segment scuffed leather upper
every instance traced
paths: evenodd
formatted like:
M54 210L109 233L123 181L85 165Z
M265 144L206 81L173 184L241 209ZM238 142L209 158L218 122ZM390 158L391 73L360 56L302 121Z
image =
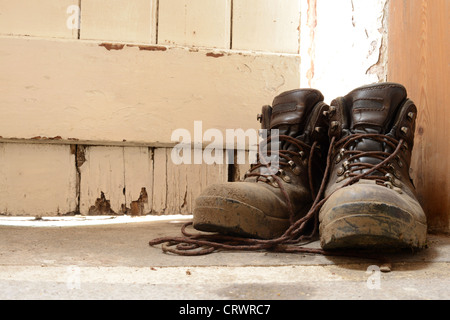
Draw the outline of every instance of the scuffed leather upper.
M327 150L328 137L326 130L315 130L319 126L325 129L326 121L321 113L329 107L323 102L324 96L316 89L295 89L283 93L274 98L272 106L263 106L260 118L262 129L279 130L279 135L285 135L301 141L310 147L313 141L320 140L321 149L317 148L314 155L314 180L313 185L318 186L322 178L326 156L320 154ZM283 187L293 206L295 212L304 211L313 200L308 175L308 160L310 148L300 149L294 144L280 137L278 149L293 152L290 156L293 163L287 166L285 159L280 158L280 169L289 177L289 183L281 179ZM276 196L278 200L272 202L286 206L286 197L275 183L265 180L264 173L260 168L255 168L250 173L261 173L263 177L247 176L242 183L256 183L261 188L267 189ZM262 202L259 197L249 197L248 201L252 202L250 198ZM279 210L285 215L287 211L285 207ZM244 186L231 186L230 182L230 188L240 188ZM270 142L267 147L269 151L273 142ZM276 214L269 211L269 215ZM258 206L254 202L252 205ZM283 176L276 174L281 178Z
M400 182L398 187L414 197L414 188L409 176L409 169L414 137L415 121L417 110L413 102L407 98L407 91L402 85L394 83L384 83L360 87L347 94L332 101L331 108L334 110L330 118L329 135L335 137L337 141L348 136L358 134L381 134L396 139L397 141L404 140L400 153L396 159L389 164L392 175ZM339 182L339 173L342 173L342 166L347 157L341 157L342 153L339 148L332 151L333 166L327 190L327 194L331 193L346 181ZM351 144L348 150L369 151L379 151L391 153L395 150L385 143L373 139L363 138ZM364 156L352 161L370 163L375 165L381 162L380 158L369 156ZM377 170L370 175L385 175ZM355 173L365 172L360 170Z

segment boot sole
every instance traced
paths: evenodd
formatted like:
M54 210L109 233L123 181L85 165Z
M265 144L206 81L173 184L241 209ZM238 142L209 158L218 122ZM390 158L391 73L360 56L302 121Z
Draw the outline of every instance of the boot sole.
M194 210L193 227L199 231L216 232L226 234L265 239L272 239L282 235L289 226L289 219L283 219L269 216L261 210L255 207L234 199L215 196L199 196L196 201L196 206Z
M423 248L426 244L426 240L427 226L415 219L413 215L395 206L389 205L383 203L365 202L358 202L339 206L320 214L327 217L327 223L321 223L319 228L322 248L326 250L354 248L359 249L384 249L395 250L405 248Z

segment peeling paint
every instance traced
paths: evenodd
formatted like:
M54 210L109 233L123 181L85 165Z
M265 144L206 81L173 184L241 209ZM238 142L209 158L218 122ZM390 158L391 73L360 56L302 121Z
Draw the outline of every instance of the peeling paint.
M207 55L205 56L217 58L220 57L222 57L226 54L222 53L219 53L209 52L205 54Z
M133 216L140 215L138 216L145 214L144 209L146 203L147 205L148 201L148 195L145 187L142 187L141 190L139 198L136 201L132 201L130 205L130 214Z
M351 0L352 16L352 26L355 27L356 27L355 18L355 8L353 0ZM366 33L367 35L367 32Z
M130 214L133 216L139 216L143 214L143 205L138 201L132 201L131 203Z
M166 46L162 46L158 45L159 46L153 45L139 45L127 44L127 47L137 47L140 49L138 50L153 51L166 51L167 49L167 47Z
M85 146L81 145L77 145L76 150L76 164L77 168L81 167L84 163L86 161L85 154Z
M387 43L388 31L387 25L388 11L389 5L387 0L384 0L384 7L382 11L379 20L380 26L377 31L381 34L380 39L380 45L378 48L378 58L376 62L366 69L366 74L370 75L371 74L375 74L380 82L387 81L387 60L388 62L387 53Z
M314 64L315 60L315 29L317 26L317 0L308 0L307 19L307 25L310 31L310 46L308 49L308 54L310 58L310 67L306 73L306 79L307 77L309 87L312 87L312 79L314 78L315 68Z
M108 51L113 50L122 50L124 48L125 44L109 43L100 43L99 46L101 47L105 47Z
M107 200L103 191L101 191L101 193L100 198L97 198L94 205L89 208L89 215L108 215L115 214L115 212L111 209L110 200Z
M36 136L29 139L34 140L62 140L62 137L60 136L50 137L46 137Z

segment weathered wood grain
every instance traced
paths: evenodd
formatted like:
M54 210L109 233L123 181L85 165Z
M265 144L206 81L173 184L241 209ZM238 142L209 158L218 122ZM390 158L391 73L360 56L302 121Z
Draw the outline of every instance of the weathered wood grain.
M450 144L448 139L450 132L450 99L449 80L450 70L449 66L450 42L449 28L450 14L450 2L446 0L411 0L405 1L395 0L390 2L389 25L389 81L399 82L406 86L410 98L416 103L418 110L412 164L412 176L417 189L419 199L426 211L430 230L449 232L450 218L450 168L448 159L450 158Z

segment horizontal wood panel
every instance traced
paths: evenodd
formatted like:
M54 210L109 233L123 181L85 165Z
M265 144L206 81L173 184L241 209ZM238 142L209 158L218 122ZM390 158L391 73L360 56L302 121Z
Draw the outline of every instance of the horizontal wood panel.
M299 86L299 55L258 54L232 51L191 50L174 47L116 44L87 41L54 41L9 37L0 39L0 77L1 87L0 114L0 138L23 138L56 137L67 140L118 141L171 143L171 133L178 128L185 128L193 134L194 121L203 120L203 130L214 128L221 130L239 128L260 128L255 116L264 104L270 104L276 95Z

